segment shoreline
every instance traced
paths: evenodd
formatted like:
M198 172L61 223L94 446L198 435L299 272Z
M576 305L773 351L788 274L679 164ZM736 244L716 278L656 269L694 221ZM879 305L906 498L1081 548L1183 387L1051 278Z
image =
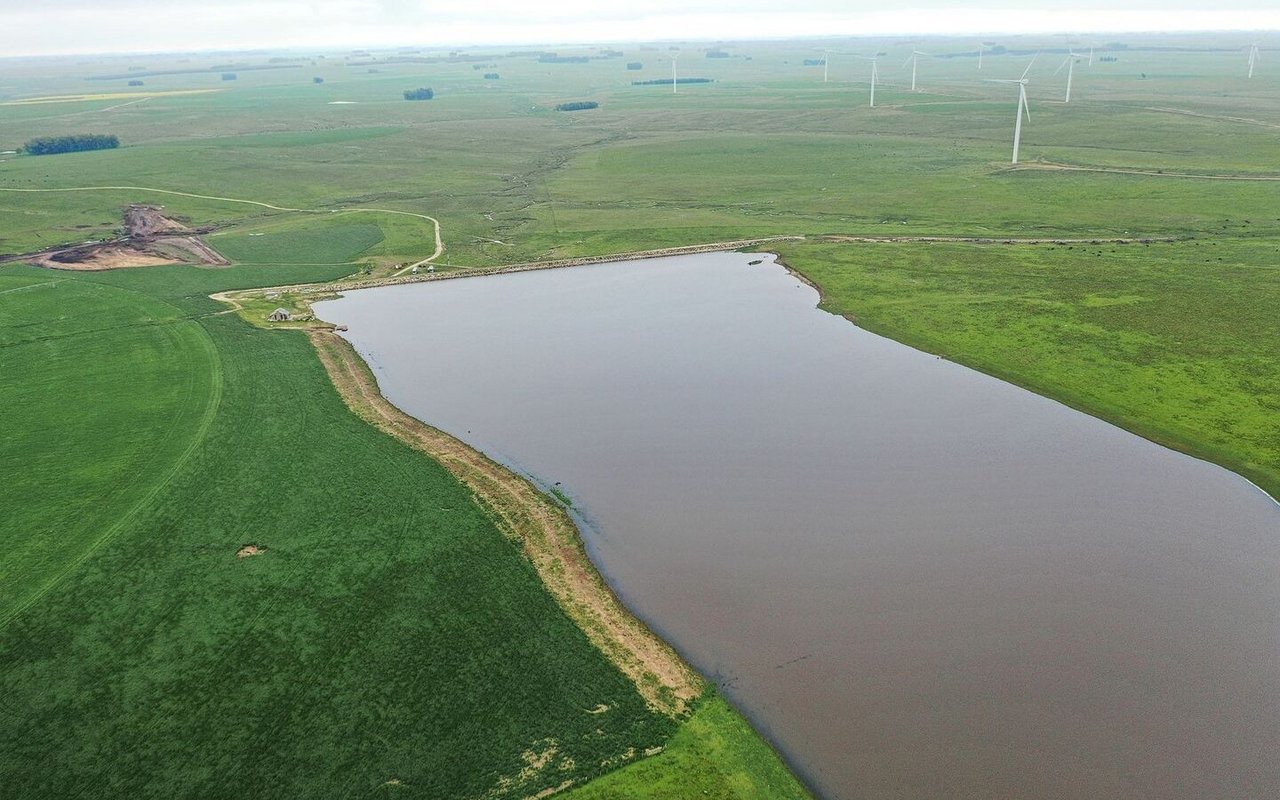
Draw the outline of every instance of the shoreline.
M300 325L269 326L287 329L305 329L339 394L354 413L441 464L468 487L506 535L519 543L558 604L599 649L624 672L653 708L676 718L685 718L714 685L645 622L632 614L593 563L572 510L561 507L530 479L516 473L466 444L393 406L381 393L368 365L347 340L337 335L336 325L313 317ZM576 259L516 264L502 267L387 278L326 285L308 284L294 287L302 296L297 299L310 311L312 302L346 291L414 283L733 250L773 255L778 265L819 295L817 309L838 315L859 328L929 354L951 359L928 347L825 307L827 296L820 285L778 253L758 248L777 241L803 241L807 237L773 237ZM1056 393L1039 390L1000 372L956 359L956 363L1079 411L1151 442L1232 472L1279 506L1280 500L1242 472L1074 403ZM814 792L808 770L787 757L757 719L735 708L809 792ZM643 647L679 666L665 674L668 679L646 666L628 633L647 642ZM610 622L588 616L592 603L574 592L581 591L604 602L628 632L620 637ZM233 306L230 311L243 310L234 298L275 289L220 293L214 298ZM847 237L822 237L827 241L867 243L903 243L903 239L866 239ZM1045 244L1044 240L960 240L972 244ZM507 482L518 484L527 492L511 493L502 487ZM572 587L563 582L567 573L585 582ZM541 535L529 536L528 524L545 526ZM494 485L492 474L502 474L503 480ZM479 477L471 471L483 464ZM468 458L456 460L461 451Z
M1242 464L1233 464L1229 458L1215 458L1211 452L1189 441L1182 441L1147 428L1135 419L1109 415L1105 410L1077 400L1071 395L1024 380L1005 370L970 359L957 358L940 350L938 346L891 327L871 324L853 315L827 307L828 295L818 283L787 262L783 254L775 254L777 263L783 266L799 280L817 291L819 296L818 310L840 317L860 329L929 355L938 357L979 373L986 375L1101 421L1151 443L1226 471L1250 485L1275 504L1280 507L1280 491L1272 492L1264 484L1269 483Z
M307 296L304 302L330 297L340 292L429 282L660 258L749 249L780 242L799 242L863 244L968 244L987 246L1018 246L1098 244L1132 245L1177 242L1190 238L1171 236L1141 237L1089 237L1085 238L1043 237L913 236L860 236L836 234L810 235L795 234L769 236L601 255L514 263L493 267L474 267L440 264L454 269L443 272L408 274L402 269L388 276L364 279L341 279L325 283L290 284L220 292L209 297L233 306L232 310L239 310L237 300L269 293L296 293ZM818 289L805 275L793 269L793 274Z
M684 717L706 690L709 683L672 648L626 608L590 560L577 527L570 515L526 478L515 473L465 443L400 410L382 395L373 373L351 344L331 330L317 328L306 332L337 392L351 411L370 424L436 461L469 489L503 534L520 545L547 589L571 620L630 680L652 708L674 718Z
M358 417L438 463L463 483L505 536L520 544L543 584L569 618L607 658L623 672L652 709L684 722L706 697L719 696L741 717L811 797L820 798L813 786L810 767L792 760L761 720L737 707L714 681L705 676L646 622L632 613L592 561L575 511L562 506L531 479L515 472L462 441L399 409L383 396L368 362L333 328L326 326L305 331L334 387L346 406Z

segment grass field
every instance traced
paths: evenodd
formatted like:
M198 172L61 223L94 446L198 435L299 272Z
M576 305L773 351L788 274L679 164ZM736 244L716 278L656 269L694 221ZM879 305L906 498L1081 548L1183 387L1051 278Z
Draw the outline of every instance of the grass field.
M129 517L102 505L75 508L75 521L84 529L120 528L87 559L70 546L50 552L63 535L47 512L8 532L9 544L43 554L45 565L79 564L0 630L6 690L0 779L12 797L74 796L89 790L131 797L292 797L371 792L392 779L411 797L523 796L592 774L665 741L675 722L648 709L634 688L559 611L519 552L443 469L366 425L342 406L304 335L253 330L234 316L198 316L209 304L202 291L225 283L224 274L209 270L197 296L171 270L117 275L124 288L75 277L59 292L98 294L122 316L163 308L217 349L198 358L171 353L172 368L197 377L195 410L218 404L210 424L175 431L189 457L162 465L172 473L153 498ZM118 382L87 375L77 405L97 417L131 414L134 393L95 394ZM56 291L48 301L27 300L43 322L35 339L76 338L76 315L56 315ZM97 475L63 474L62 496L25 492L35 506L94 490ZM49 459L74 457L75 449L41 439L26 444ZM29 390L55 398L67 370L54 370L54 385L25 380ZM116 341L111 349L131 362L151 344ZM46 274L9 268L5 283L47 279ZM260 556L236 558L247 543L266 548ZM124 449L108 438L100 443L108 454ZM3 507L15 507L7 486ZM100 445L88 435L78 445Z
M104 285L65 280L46 275L0 276L0 351L5 375L20 376L0 383L0 405L5 409L6 433L0 440L0 466L6 476L0 534L6 556L0 564L0 619L10 619L122 529L191 455L192 444L210 423L220 396L222 363L206 332L171 305L141 294Z
M618 770L564 795L571 800L646 800L650 798L712 798L716 800L801 800L809 796L795 782L777 756L763 744L748 724L721 698L712 695L704 702L670 739L661 753Z
M702 44L627 45L624 56L574 64L541 64L529 51L466 50L479 60L414 61L398 53L328 54L281 66L264 54L237 55L239 80L226 85L215 67L226 55L6 61L0 95L0 255L117 235L124 205L150 202L189 222L218 228L207 240L239 265L225 269L173 267L81 275L0 265L0 363L5 421L0 460L8 478L0 492L0 647L4 685L0 782L11 796L331 796L380 792L422 797L524 796L610 772L572 797L802 797L776 756L720 699L708 698L684 721L657 714L554 604L528 563L446 471L347 413L302 334L257 330L206 297L211 291L327 280L425 258L435 247L428 220L359 209L393 209L441 220L444 270L777 234L1091 239L1177 237L1176 243L1025 245L792 243L779 251L824 290L824 307L877 331L1014 381L1280 489L1280 333L1275 318L1280 240L1280 76L1272 50L1254 80L1244 80L1246 36L1127 36L1078 68L1071 104L1061 103L1064 37L1008 38L978 73L972 41L875 40L729 43L729 59L701 59ZM121 149L43 157L6 153L39 136L82 132L118 134ZM1021 169L1008 166L1015 97L982 79L1017 77L1035 54ZM834 54L828 83L802 62L818 48L883 55L875 109L867 108L867 63ZM683 73L716 81L669 90L630 82L663 75L669 46L681 48ZM952 57L921 60L919 93L907 92L903 57L919 47ZM432 85L436 100L405 103L401 91ZM563 115L554 105L595 99L600 109ZM145 73L146 97L126 97L128 76ZM611 773L637 755L661 745L663 752ZM262 556L235 558L244 544L266 547Z

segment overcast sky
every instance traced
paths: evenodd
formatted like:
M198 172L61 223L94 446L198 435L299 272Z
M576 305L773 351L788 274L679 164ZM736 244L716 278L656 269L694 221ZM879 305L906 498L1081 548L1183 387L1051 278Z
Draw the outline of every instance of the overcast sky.
M440 2L436 0L57 0L47 6L27 0L0 0L0 55L303 47L307 48L406 45L538 44L681 39L732 39L830 35L1227 30L1280 30L1280 0L1222 0L1221 7L1206 0L1078 0L1071 2L988 0L960 3L943 0L908 0L905 8L890 0L642 0L626 3L609 0L489 0Z

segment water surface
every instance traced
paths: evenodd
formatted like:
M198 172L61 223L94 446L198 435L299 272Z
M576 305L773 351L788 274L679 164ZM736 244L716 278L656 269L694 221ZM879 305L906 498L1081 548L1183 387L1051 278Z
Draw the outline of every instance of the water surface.
M767 257L720 253L357 291L316 308L323 318L350 325L349 338L371 364L387 397L401 408L574 498L591 556L628 605L724 689L823 796L834 798L1280 798L1280 507L1245 481L1221 468L1183 456L1037 395L877 336L815 308L818 294Z

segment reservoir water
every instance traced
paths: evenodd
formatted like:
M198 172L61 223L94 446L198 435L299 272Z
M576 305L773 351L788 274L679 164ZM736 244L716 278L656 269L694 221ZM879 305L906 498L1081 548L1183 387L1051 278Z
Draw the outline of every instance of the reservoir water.
M394 404L572 498L592 558L627 605L718 684L823 797L835 798L1280 798L1280 506L1227 470L1171 451L1035 394L880 337L815 308L818 294L767 256L721 253L362 290L316 306L323 319L350 325L349 336Z

